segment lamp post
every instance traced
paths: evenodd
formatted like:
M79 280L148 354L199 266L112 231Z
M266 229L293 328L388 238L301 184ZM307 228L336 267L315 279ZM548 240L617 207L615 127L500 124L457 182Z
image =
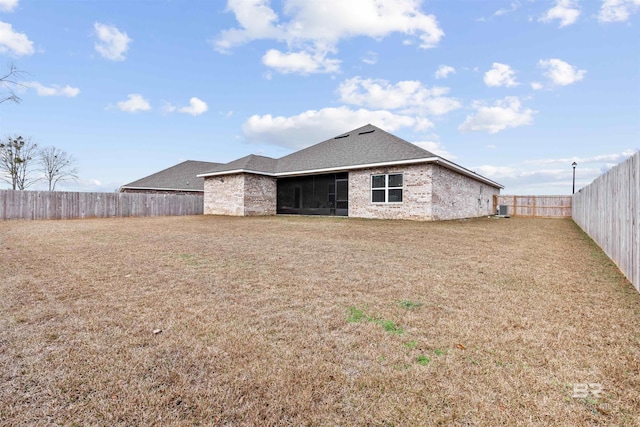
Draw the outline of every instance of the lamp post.
M575 171L577 164L575 161L572 163L573 171L573 187L572 194L575 194Z

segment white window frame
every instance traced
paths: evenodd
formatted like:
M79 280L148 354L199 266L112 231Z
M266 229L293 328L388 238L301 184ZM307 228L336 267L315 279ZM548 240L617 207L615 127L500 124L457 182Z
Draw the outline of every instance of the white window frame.
M371 191L370 200L372 204L402 204L404 200L404 173L401 172L397 173L371 174L370 187ZM389 187L389 176L399 175L402 176L402 186L397 187ZM389 190L400 190L402 191L401 195L402 201L396 202L389 202ZM385 180L384 187L373 187L374 183L374 177L384 176ZM374 201L374 191L384 191L384 201Z

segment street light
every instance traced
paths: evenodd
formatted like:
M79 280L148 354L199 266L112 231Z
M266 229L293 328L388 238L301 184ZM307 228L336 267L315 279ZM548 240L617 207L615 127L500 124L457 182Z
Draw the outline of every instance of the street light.
M572 194L575 194L575 171L577 164L575 161L572 163L573 171L573 187Z

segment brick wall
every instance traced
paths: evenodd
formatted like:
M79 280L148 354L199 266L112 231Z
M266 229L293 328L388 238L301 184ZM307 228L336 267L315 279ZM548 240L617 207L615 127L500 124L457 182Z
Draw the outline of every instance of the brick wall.
M353 171L349 173L349 217L394 219L432 220L431 200L432 196L432 183L433 165L423 164L394 167L374 168ZM371 203L371 176L378 174L392 174L395 173L403 173L404 189L402 203Z
M423 164L358 170L349 172L349 216L363 218L425 220L443 220L483 216L493 214L492 195L498 195L500 190L435 164ZM204 214L209 214L243 216L264 215L275 215L277 187L275 178L252 174L236 174L205 178ZM403 203L371 203L371 175L392 173L402 173L404 178Z
M204 200L204 214L217 215L223 215L244 216L244 174L235 174L222 176L205 178L204 187L205 191Z
M442 220L475 217L493 214L493 195L499 195L499 189L493 187L435 164L415 165L368 169L349 172L349 217L393 219L428 220ZM371 175L404 173L403 203L376 204L371 202Z
M204 214L217 215L245 216L260 215L276 215L276 183L274 178L251 174L234 174L215 177L209 177L205 178Z
M277 206L277 188L275 178L261 175L245 174L244 191L245 189L244 204L244 215L248 216L261 215L275 215Z
M493 195L499 195L499 189L480 182L471 178L440 166L434 165L433 182L433 220L441 220L476 217L494 214L493 209Z

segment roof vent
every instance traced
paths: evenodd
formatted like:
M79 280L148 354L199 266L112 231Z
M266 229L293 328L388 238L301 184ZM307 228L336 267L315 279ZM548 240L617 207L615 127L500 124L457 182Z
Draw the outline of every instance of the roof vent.
M375 128L374 130L365 131L361 132L359 132L359 135L362 135L371 133L375 132Z
M338 139L345 138L349 136L349 134L345 134L347 135L343 135L335 137L334 139Z

